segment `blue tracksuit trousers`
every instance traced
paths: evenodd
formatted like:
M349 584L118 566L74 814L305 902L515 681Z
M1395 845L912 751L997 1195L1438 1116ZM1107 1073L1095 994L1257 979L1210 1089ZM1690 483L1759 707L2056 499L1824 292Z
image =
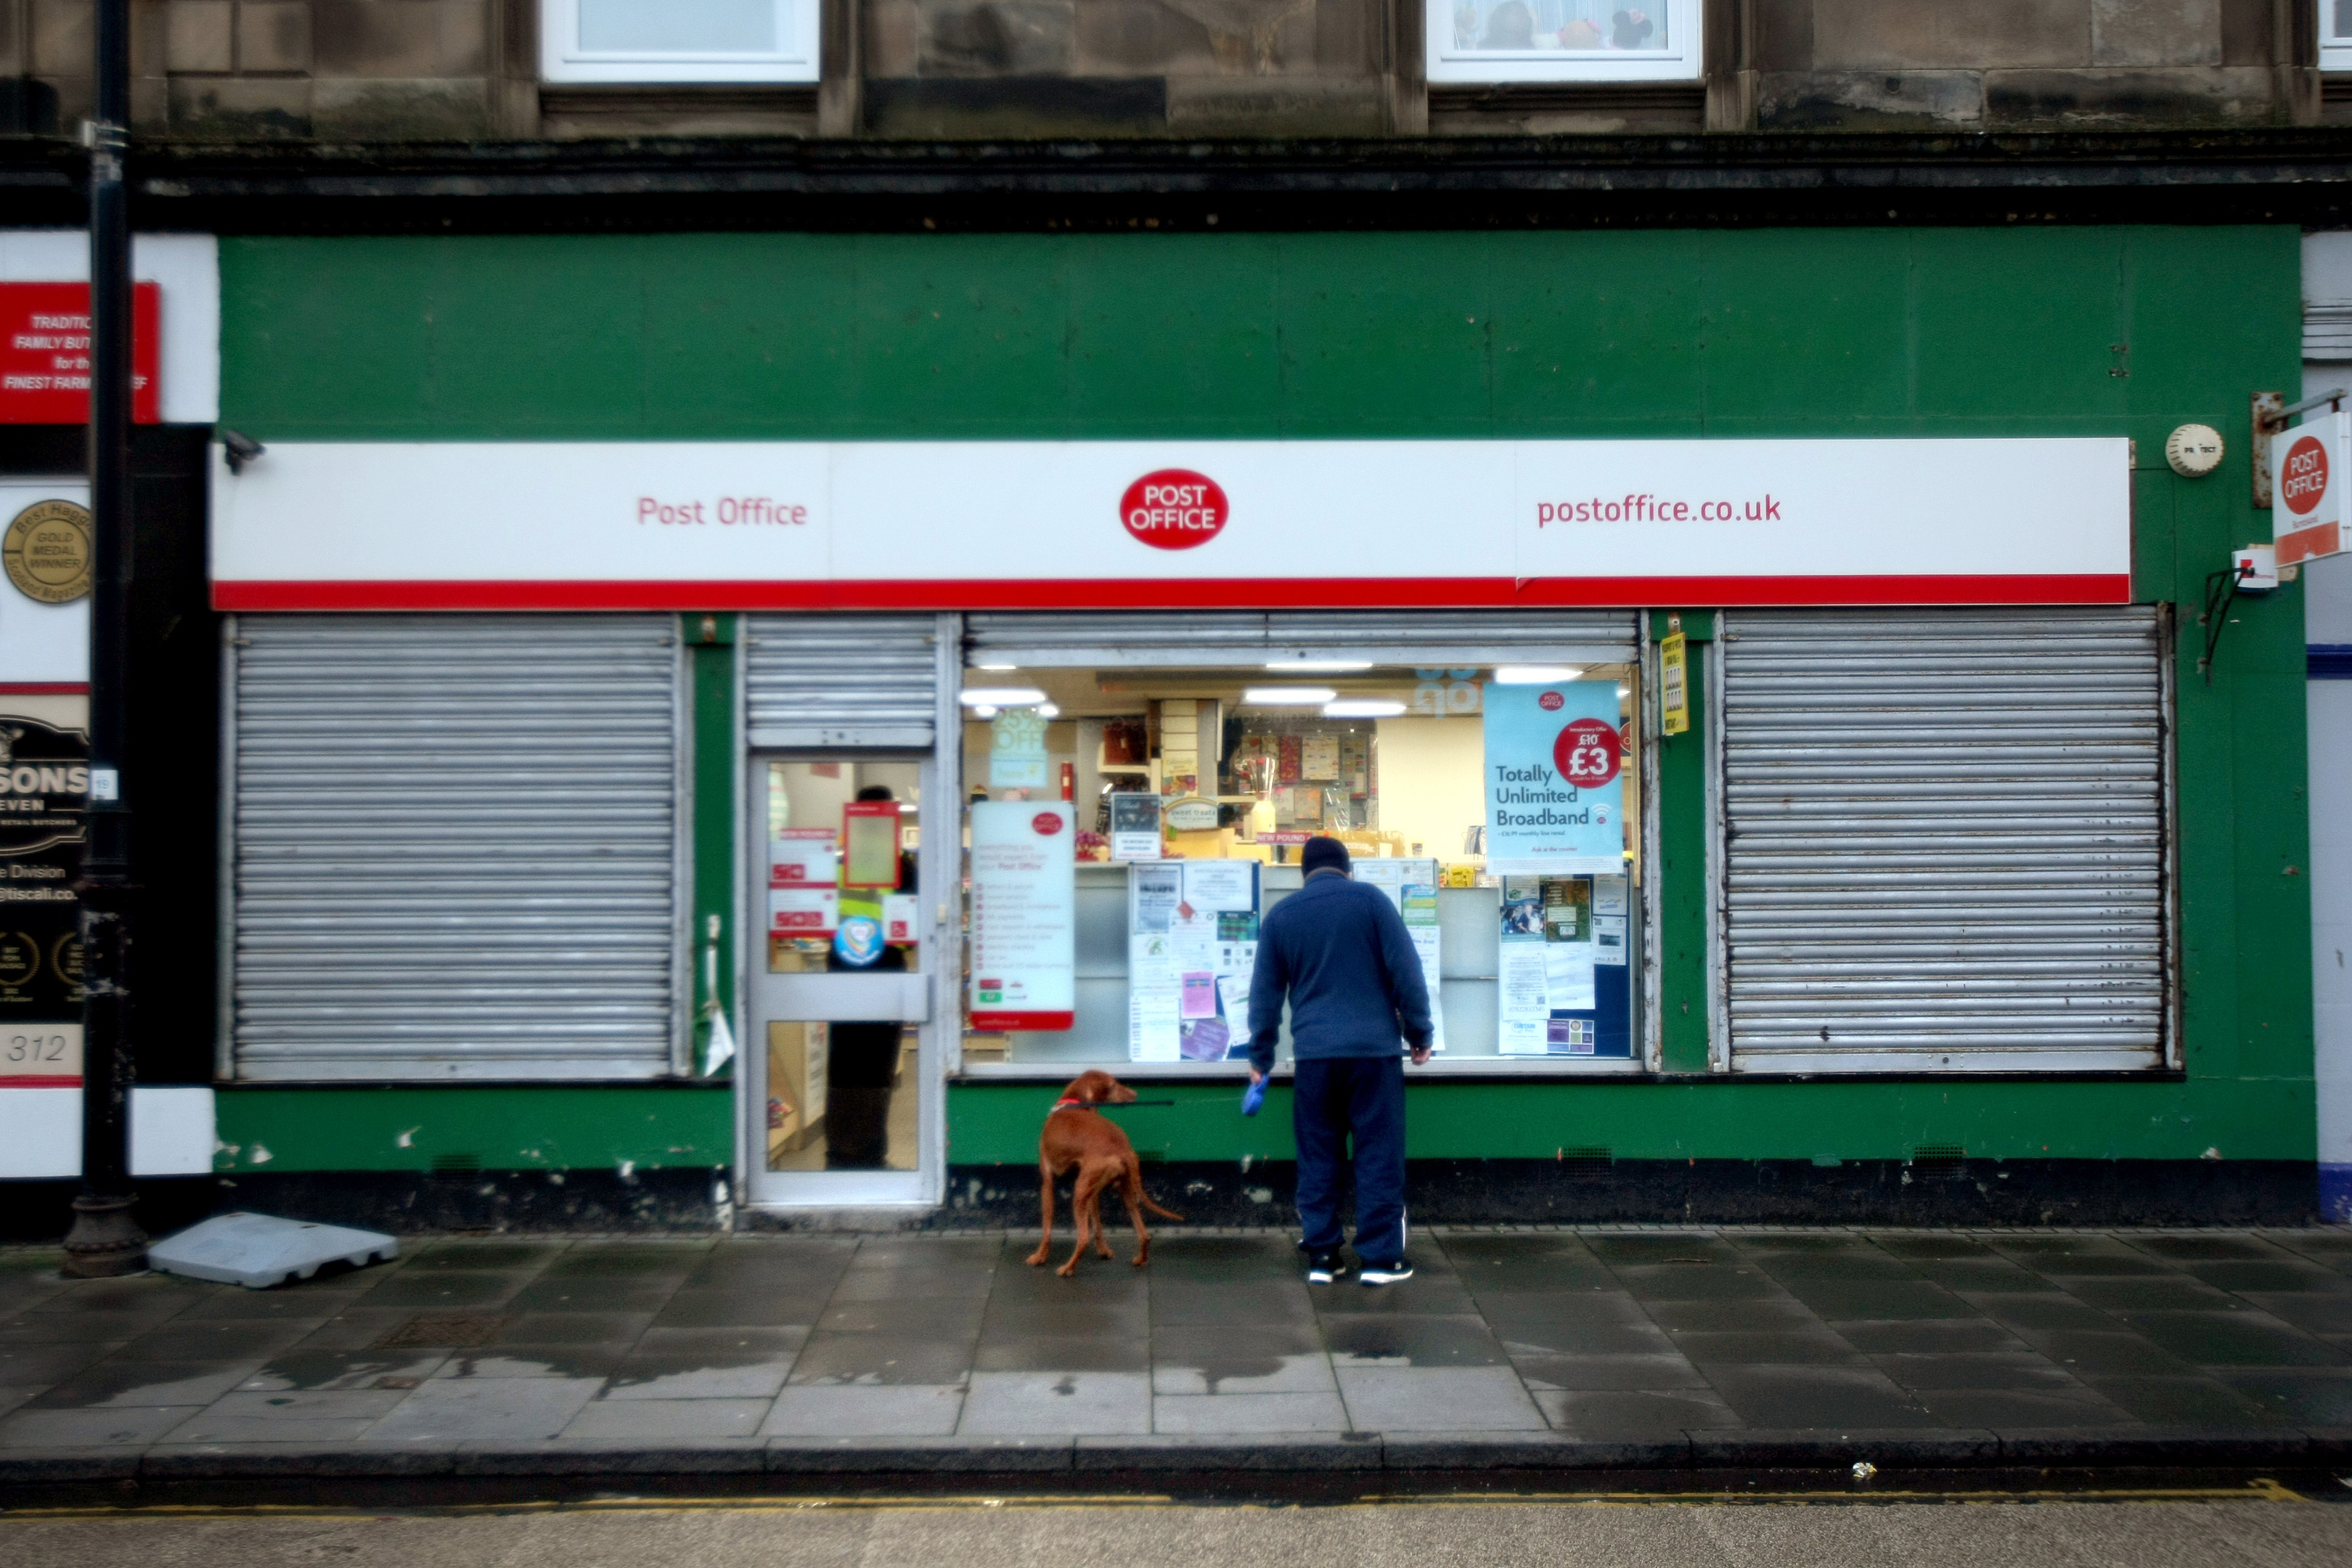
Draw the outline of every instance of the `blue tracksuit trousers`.
M1405 1118L1403 1058L1393 1056L1297 1059L1294 1067L1294 1127L1298 1153L1297 1203L1302 1224L1304 1247L1312 1251L1339 1247L1344 1238L1338 1210L1340 1168L1352 1134L1357 1223L1355 1251L1369 1262L1389 1262L1405 1256Z

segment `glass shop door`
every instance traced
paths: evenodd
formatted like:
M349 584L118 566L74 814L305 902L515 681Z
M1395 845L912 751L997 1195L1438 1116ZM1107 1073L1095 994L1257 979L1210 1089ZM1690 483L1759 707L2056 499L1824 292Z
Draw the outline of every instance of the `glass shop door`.
M942 905L951 890L955 817L933 789L934 763L927 754L754 752L750 766L751 842L747 1021L742 1073L752 1203L829 1207L931 1203L939 1200L944 1122L938 976Z

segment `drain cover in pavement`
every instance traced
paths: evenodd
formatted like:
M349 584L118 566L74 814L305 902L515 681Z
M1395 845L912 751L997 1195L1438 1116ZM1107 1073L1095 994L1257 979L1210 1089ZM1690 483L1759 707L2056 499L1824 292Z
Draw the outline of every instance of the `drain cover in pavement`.
M373 1349L417 1348L470 1348L481 1346L493 1338L503 1321L502 1315L490 1313L423 1313L409 1320L375 1341Z

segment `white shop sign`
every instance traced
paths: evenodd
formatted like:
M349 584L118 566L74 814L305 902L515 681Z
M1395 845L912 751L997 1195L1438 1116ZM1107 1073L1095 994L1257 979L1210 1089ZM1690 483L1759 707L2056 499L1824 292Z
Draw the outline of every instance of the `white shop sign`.
M898 609L1639 605L2123 603L2130 596L2129 443L2097 437L1757 440L338 444L276 441L238 477L215 469L212 564L221 609Z

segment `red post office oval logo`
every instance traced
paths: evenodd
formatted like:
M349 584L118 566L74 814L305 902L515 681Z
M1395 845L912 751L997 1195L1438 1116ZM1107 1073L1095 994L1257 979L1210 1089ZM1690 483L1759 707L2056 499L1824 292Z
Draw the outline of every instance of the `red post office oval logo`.
M1052 812L1043 812L1033 816L1033 830L1040 836L1054 836L1061 830L1062 819L1059 814Z
M1192 549L1209 542L1223 530L1230 515L1226 494L1213 479L1192 470L1171 468L1150 472L1130 484L1121 500L1120 517L1129 535L1150 546L1165 550Z
M1548 690L1541 693L1538 699L1539 708L1546 711L1559 711L1564 705L1564 697L1560 692Z
M1616 726L1596 717L1572 721L1557 735L1552 756L1562 781L1580 787L1602 787L1617 776L1621 766L1621 739Z
M2306 436L2294 442L2287 451L2280 470L2280 497L2290 510L2298 515L2309 514L2324 498L2329 483L2329 464L2325 444L2316 437Z

